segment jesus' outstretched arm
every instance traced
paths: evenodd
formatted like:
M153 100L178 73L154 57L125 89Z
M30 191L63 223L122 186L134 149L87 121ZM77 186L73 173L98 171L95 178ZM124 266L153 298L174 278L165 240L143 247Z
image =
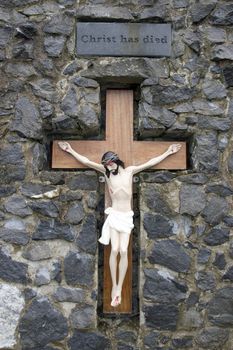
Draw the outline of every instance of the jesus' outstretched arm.
M149 168L154 166L162 161L170 155L171 155L178 152L181 148L181 145L179 144L171 144L168 149L161 155L151 159L145 163L142 164L137 166L131 166L127 168L132 171L133 174L135 174Z

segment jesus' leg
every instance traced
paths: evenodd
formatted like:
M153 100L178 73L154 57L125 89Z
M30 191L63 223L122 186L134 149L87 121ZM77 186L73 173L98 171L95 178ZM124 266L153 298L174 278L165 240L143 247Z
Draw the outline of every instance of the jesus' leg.
M120 252L119 271L119 277L117 286L116 291L117 298L116 303L118 306L121 302L121 295L123 283L124 281L128 266L128 247L130 235L125 233L120 233Z
M111 296L112 300L111 305L114 306L118 306L114 304L117 302L115 300L116 296L117 282L117 257L119 250L119 233L116 231L112 229L111 230L110 236L111 238L111 251L109 260L110 272L111 272L112 286Z

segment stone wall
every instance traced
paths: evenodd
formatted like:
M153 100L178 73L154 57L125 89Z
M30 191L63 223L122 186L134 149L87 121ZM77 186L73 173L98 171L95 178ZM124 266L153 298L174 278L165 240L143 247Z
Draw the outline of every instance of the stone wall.
M1 74L0 127L0 158L1 166L0 189L0 349L44 350L67 349L73 350L106 349L119 350L144 349L163 350L180 349L214 349L231 350L233 341L233 246L231 228L233 224L232 198L233 190L233 154L232 150L233 86L233 5L228 1L204 0L200 2L189 0L158 1L146 0L113 1L109 0L50 0L0 0L0 54ZM104 107L100 90L109 86L127 86L135 88L138 107L135 111L135 135L141 139L156 139L187 140L189 145L189 170L180 172L157 171L141 173L138 188L138 197L140 216L140 243L137 247L140 256L138 291L140 310L127 317L108 317L97 313L98 293L98 267L99 255L97 240L102 222L103 198L103 185L99 184L97 174L92 171L51 171L50 141L58 137L64 139L101 138L103 134ZM99 57L79 58L75 56L75 24L77 20L172 23L173 37L172 57L168 58L120 58Z

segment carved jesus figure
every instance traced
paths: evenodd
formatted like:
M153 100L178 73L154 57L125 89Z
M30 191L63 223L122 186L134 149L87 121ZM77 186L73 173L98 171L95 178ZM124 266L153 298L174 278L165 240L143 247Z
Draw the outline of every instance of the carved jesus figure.
M111 242L111 252L109 261L112 283L111 300L111 306L116 307L121 303L121 297L122 287L128 266L128 256L127 256L130 234L134 226L133 223L133 212L131 207L132 193L132 188L133 176L139 172L154 166L169 156L179 151L182 145L178 144L173 144L161 155L151 159L145 163L140 165L124 167L124 163L121 161L116 153L110 151L105 153L102 157L101 164L96 163L81 155L74 151L68 142L58 142L59 145L62 150L69 153L80 162L86 166L94 169L104 174L109 191L111 200L111 206L104 211L108 215L103 226L101 236L99 240L100 243L107 245ZM118 253L120 253L119 270L119 277L117 282L117 259Z

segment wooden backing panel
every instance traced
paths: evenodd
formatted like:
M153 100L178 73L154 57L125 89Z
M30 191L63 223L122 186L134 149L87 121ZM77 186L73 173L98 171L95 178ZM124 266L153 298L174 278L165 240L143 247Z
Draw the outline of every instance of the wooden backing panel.
M116 152L123 161L127 165L131 164L131 150L133 138L133 90L107 90L106 101L106 139L111 148L109 150Z
M179 169L187 169L187 164L186 143L177 141L178 142L172 142L138 141L134 141L132 148L132 161L133 165L137 165L142 164L151 159L164 153L171 144L178 143L182 145L182 148L177 153L170 156L152 168L149 169L168 169L172 170Z
M68 141L71 145L73 149L82 155L97 163L101 163L101 158L106 149L106 141L83 140L78 141ZM87 168L83 164L79 162L71 155L61 150L58 144L59 140L53 142L52 155L52 168L61 168L65 169L70 168Z
M103 313L112 313L116 314L119 313L123 313L127 314L132 312L132 233L130 239L128 250L128 267L123 285L122 292L122 300L120 305L115 308L111 306L111 292L112 286L110 270L109 263L109 258L111 250L111 245L104 247L104 274L103 297ZM119 255L118 257L118 263L119 261Z

